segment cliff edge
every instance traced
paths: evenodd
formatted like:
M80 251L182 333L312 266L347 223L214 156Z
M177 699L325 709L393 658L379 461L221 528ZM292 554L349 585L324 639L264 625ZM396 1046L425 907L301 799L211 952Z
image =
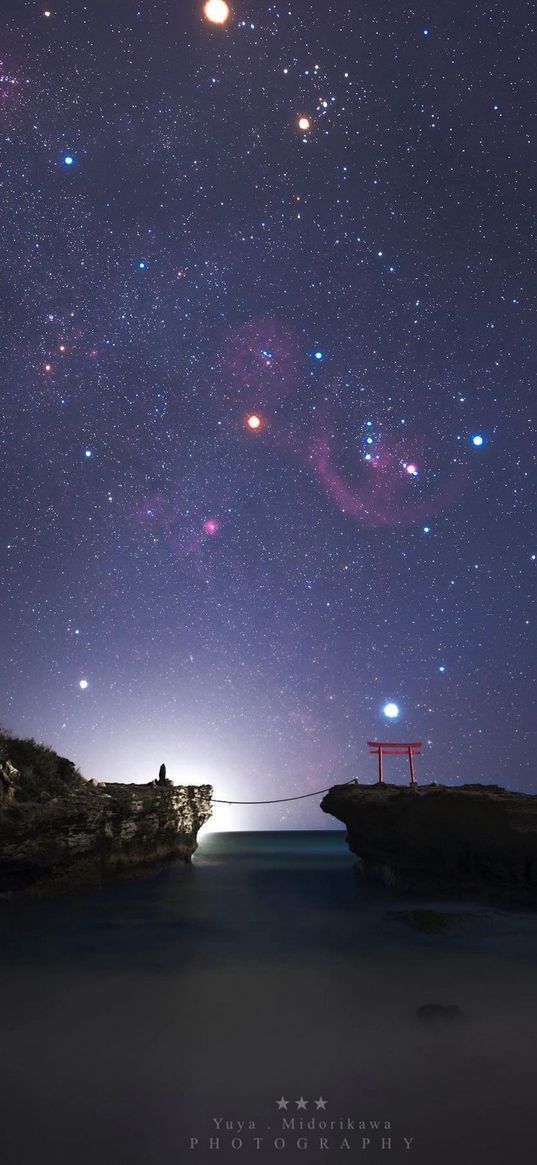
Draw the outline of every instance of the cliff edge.
M71 762L42 745L0 735L0 896L60 886L68 887L86 880L97 880L116 869L176 858L188 863L197 847L197 832L211 814L212 786L177 786L167 780L151 781L147 785L86 781Z
M451 787L434 784L402 787L386 784L367 785L349 784L332 787L321 803L321 809L346 824L348 848L357 856L359 868L363 875L403 891L438 892L478 892L486 889L529 900L537 899L537 796L507 791L496 785L467 785Z

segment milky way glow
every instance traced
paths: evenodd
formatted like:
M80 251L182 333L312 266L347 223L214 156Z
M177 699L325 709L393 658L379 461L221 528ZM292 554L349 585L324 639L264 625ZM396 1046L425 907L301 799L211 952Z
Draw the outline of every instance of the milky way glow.
M383 709L383 714L389 719L395 719L400 715L400 710L397 704L393 702L387 702Z
M204 14L209 22L217 24L225 24L230 15L230 9L228 4L223 0L209 0L204 6Z

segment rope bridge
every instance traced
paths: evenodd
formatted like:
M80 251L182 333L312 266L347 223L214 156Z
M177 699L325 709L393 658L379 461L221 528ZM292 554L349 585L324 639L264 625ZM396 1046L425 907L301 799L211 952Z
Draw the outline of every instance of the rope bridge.
M211 798L212 802L218 804L241 805L273 804L299 800L319 795L322 793L329 792L330 788L324 789L296 796L268 800L244 801L226 800ZM348 784L358 783L356 779L344 783Z

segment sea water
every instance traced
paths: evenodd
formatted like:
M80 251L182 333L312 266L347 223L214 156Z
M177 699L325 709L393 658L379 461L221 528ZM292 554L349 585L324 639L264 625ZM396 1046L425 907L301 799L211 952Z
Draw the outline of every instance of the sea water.
M72 895L0 904L0 1027L1 1031L0 1156L3 1165L159 1165L297 1162L410 1162L414 1165L503 1165L534 1160L537 1123L535 1114L537 914L497 910L479 903L395 897L388 889L361 882L341 832L203 834L191 867L175 864ZM457 933L426 935L391 917L390 912L418 907L471 911L478 916ZM418 1008L437 1003L456 1006L462 1014L445 1022L419 1019Z

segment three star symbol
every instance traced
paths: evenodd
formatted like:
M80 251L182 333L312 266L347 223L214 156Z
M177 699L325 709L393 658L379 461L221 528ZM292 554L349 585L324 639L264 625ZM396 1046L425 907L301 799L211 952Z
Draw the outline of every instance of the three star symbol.
M276 1101L277 1106L279 1110L286 1110L291 1102L282 1095L280 1099ZM318 1110L326 1110L327 1100L321 1096L313 1102ZM309 1102L302 1096L293 1102L297 1105L297 1110L305 1110Z

